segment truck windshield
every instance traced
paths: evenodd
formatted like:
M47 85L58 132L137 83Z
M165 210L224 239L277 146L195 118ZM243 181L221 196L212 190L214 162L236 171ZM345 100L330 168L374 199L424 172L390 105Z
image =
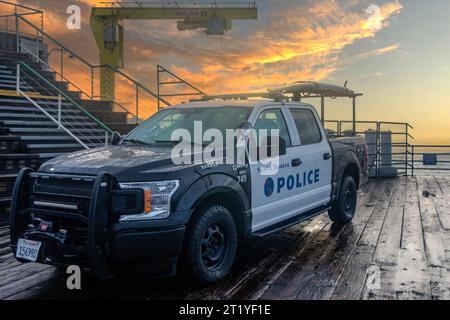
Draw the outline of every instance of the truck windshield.
M236 130L244 122L248 120L252 110L250 107L225 107L177 108L173 108L162 110L147 120L125 138L123 143L127 143L148 145L177 143L180 141L172 141L172 133L178 129L183 129L187 130L192 138L191 143L194 139L194 122L201 122L202 126L202 134L209 129L219 129L225 138L227 129Z

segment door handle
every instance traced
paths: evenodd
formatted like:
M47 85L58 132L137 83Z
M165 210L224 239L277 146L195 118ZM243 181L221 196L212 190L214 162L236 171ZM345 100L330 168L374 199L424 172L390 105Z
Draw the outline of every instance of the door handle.
M323 155L323 159L326 160L330 160L332 157L330 153L326 153Z
M293 159L291 163L292 165L292 167L298 167L302 165L302 163L301 159Z

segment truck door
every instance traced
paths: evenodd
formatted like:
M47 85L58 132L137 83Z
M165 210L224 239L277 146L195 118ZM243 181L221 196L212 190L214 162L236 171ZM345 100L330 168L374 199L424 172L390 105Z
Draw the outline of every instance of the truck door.
M273 225L286 219L291 213L293 205L288 201L295 193L294 181L290 178L298 168L292 167L292 161L298 158L291 137L296 131L289 128L287 120L288 112L278 107L272 107L268 106L261 110L256 116L253 125L257 133L261 130L267 130L269 135L271 131L275 129L279 130L280 136L284 141L286 145L286 153L279 156L276 162L276 171L273 167L269 168L257 160L250 163L252 192L252 231L255 232ZM298 165L294 162L294 166Z
M332 168L333 162L332 155L332 151L322 126L319 121L317 114L313 108L303 107L289 107L289 118L297 131L293 136L295 142L294 151L296 155L300 158L301 164L296 170L296 174L300 174L300 182L301 186L295 196L295 202L303 213L329 203L331 197L332 185Z

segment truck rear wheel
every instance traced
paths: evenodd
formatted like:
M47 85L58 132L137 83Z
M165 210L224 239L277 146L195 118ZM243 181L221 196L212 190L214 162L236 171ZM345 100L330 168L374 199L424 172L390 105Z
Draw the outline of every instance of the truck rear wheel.
M344 224L348 223L352 220L354 216L356 211L357 201L357 189L355 181L353 177L349 176L345 176L342 182L339 194L339 198L335 202L332 207L329 211L329 216L332 221L339 224Z
M225 277L229 272L234 262L237 244L237 234L235 222L229 210L223 206L217 205L210 205L194 216L188 228L184 246L184 251L181 263L182 272L184 272L191 276L199 285L208 285L219 281Z

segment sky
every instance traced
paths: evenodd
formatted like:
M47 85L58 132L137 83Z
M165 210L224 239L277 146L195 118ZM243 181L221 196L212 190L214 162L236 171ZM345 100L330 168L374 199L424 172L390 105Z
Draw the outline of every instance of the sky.
M224 36L207 36L199 31L178 32L175 21L125 21L125 66L124 71L151 89L155 89L156 64L163 65L210 94L237 92L260 91L272 86L303 80L320 81L343 85L347 81L350 88L365 95L358 100L357 120L407 122L414 126L415 143L450 144L450 0L422 0L258 0L258 21L234 21L232 30ZM83 0L77 1L53 0L16 1L45 11L45 31L93 64L98 63L96 46L89 28L90 6L101 6L101 1ZM328 103L326 119L351 119L350 101L335 100ZM82 23L80 31L66 29L67 6L77 4L81 7ZM87 72L68 63L66 73L82 82L87 83ZM119 94L127 105L133 95L126 85L119 87ZM149 115L155 111L155 103L150 101L142 113Z

